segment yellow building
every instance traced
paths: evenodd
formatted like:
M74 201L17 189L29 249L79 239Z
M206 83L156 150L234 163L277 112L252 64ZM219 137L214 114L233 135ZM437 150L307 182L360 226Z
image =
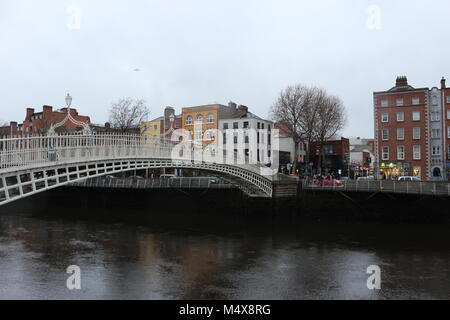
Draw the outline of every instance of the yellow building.
M217 144L217 140L212 129L218 129L219 119L229 116L234 110L228 106L217 104L213 104L211 105L207 105L191 107L182 108L182 128L190 132L191 137L194 141L201 142L204 147L212 143Z
M141 123L140 128L141 135L143 136L146 142L159 143L161 138L162 129L162 125L161 124L164 119L164 117L160 117L151 121Z

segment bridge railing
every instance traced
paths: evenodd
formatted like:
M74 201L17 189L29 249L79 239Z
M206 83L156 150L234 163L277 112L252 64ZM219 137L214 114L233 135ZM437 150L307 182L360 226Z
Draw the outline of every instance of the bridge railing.
M418 181L404 181L382 180L350 180L346 181L340 186L333 182L331 185L319 185L310 180L302 180L303 188L309 190L320 190L324 191L329 190L355 192L366 192L371 193L378 192L391 193L408 194L423 195L450 196L450 183L446 182Z
M71 183L70 186L81 187L103 188L122 189L166 189L170 188L189 189L234 189L238 188L236 185L222 182L212 183L211 179L205 178L191 177L168 179L163 178L155 179L144 179L122 178L103 178L99 177L97 178L86 179L82 181Z
M71 134L52 136L41 135L33 136L24 136L8 137L0 139L0 171L5 171L11 168L17 169L19 167L26 168L54 162L59 163L88 160L142 157L152 159L169 159L183 161L200 161L209 162L210 158L202 152L187 149L171 142L164 144L148 141L140 135L132 134L105 133L93 135ZM249 164L249 159L235 153L231 158L224 158L222 164L237 164L242 168L261 175L264 164ZM213 158L210 163L216 163ZM177 152L173 151L176 145Z

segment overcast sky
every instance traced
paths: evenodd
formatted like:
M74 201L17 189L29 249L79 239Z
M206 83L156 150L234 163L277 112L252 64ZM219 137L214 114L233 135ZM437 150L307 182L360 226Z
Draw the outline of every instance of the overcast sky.
M0 0L0 120L23 120L27 106L41 110L44 104L63 108L65 94L69 92L74 98L73 103L82 115L89 115L95 124L107 121L110 103L122 97L145 98L151 110L151 119L160 116L164 106L174 106L179 113L181 107L213 103L227 104L230 100L247 106L259 116L268 117L270 107L283 87L297 83L319 86L342 98L348 110L349 123L343 134L369 137L373 136L372 92L392 88L397 75L407 75L411 85L418 87L438 86L442 76L450 77L450 26L448 22L450 0L421 1L403 0L320 0L316 1L286 0L163 0L159 1L91 0Z

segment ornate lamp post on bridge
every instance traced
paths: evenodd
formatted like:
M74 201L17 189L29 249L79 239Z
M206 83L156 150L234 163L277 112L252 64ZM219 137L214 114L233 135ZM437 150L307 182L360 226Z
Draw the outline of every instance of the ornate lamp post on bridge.
M88 123L85 123L77 120L72 117L71 112L72 97L68 93L65 99L67 110L67 114L65 118L60 122L55 124L52 124L49 129L47 135L50 136L55 136L56 134L56 129L63 126L69 121L78 126L83 128L83 134L87 135L91 135L92 133L91 129Z

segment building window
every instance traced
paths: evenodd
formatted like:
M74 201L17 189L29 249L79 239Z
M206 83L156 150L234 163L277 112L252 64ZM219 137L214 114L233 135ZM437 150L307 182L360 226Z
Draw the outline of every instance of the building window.
M271 145L271 134L269 134L268 137L268 145ZM302 145L303 145L303 144L302 143Z
M209 115L208 113L207 120L208 124L213 124L215 120L214 119L214 115L210 113Z
M201 128L197 128L196 131L196 140L202 140L202 130Z
M192 116L188 116L186 119L186 125L192 125L193 121L193 117Z
M233 125L233 129L238 129L238 122L234 122Z
M387 129L383 129L382 132L382 140L384 141L388 141L389 139L389 130Z
M420 121L421 117L420 112L413 112L413 121Z
M432 111L434 112L431 112L431 121L440 121L440 112L436 111Z
M421 147L420 145L417 145L413 146L413 160L421 160Z
M440 146L433 146L432 149L432 155L435 156L440 156L441 152L440 154Z
M397 160L405 160L405 147L403 146L398 146L397 149Z
M449 140L450 138L450 127L448 127L447 130L447 136Z
M249 128L249 122L245 122L244 121L243 126L244 129Z
M450 96L447 96L446 99L447 104L450 104Z
M226 130L229 128L228 123L223 123L223 129Z
M249 143L249 137L247 134L245 137L245 143Z
M386 161L389 160L389 147L385 146L387 147L382 147L382 160Z
M449 144L448 149L447 159L450 160L450 146Z
M420 138L420 127L414 127L413 130L413 139L415 140L419 140Z
M238 136L236 135L235 134L233 138L234 140L234 144L237 144L238 142Z
M404 112L398 112L397 115L397 122L404 122Z
M389 121L389 117L388 113L383 113L382 115L381 122L384 123L388 123Z
M203 121L203 116L204 115L200 114L198 115L197 116L197 122L202 123Z
M396 106L403 106L404 105L404 101L401 97L401 99L396 99Z
M205 135L205 139L210 141L214 140L214 135L212 130L211 129L207 129L209 130L206 130Z
M260 124L261 125L258 121L257 125L257 129L260 129L261 128Z
M265 129L265 124L263 122L261 125L261 129L265 130L263 129Z
M450 109L448 110L447 111L447 120L450 120Z
M397 140L404 140L404 128L397 128Z
M434 139L439 139L440 137L440 129L432 129L431 132L431 138Z
M223 133L223 144L226 144L226 140L227 142L226 137L226 133Z
M381 106L384 107L388 107L389 105L388 100L387 99L383 99L382 101L381 99Z
M415 105L419 105L420 103L420 99L417 97L416 97L412 99L412 104Z
M432 105L438 105L438 97L434 96L432 98Z

